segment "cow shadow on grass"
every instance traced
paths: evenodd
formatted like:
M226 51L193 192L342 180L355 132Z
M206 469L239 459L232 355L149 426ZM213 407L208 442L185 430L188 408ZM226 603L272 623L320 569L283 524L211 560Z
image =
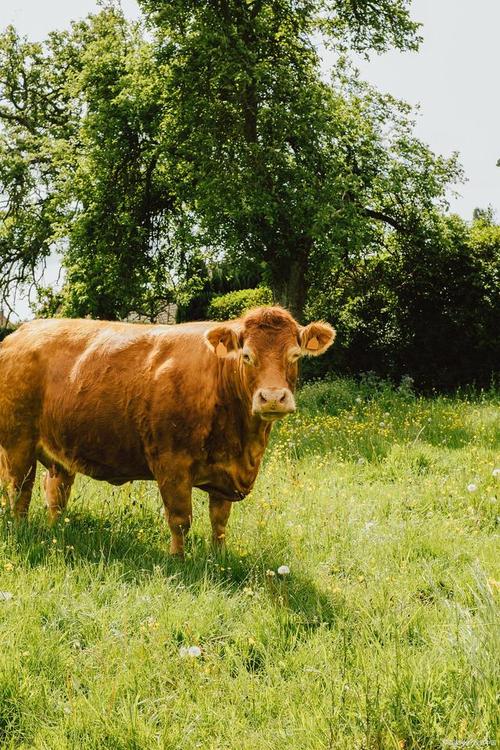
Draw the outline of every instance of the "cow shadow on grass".
M95 577L104 579L112 573L118 579L139 587L154 577L164 578L166 585L181 585L195 592L208 584L224 590L229 595L251 594L257 589L265 587L275 605L296 615L293 626L307 632L322 627L333 627L343 608L343 604L334 601L311 580L295 572L284 579L268 571L276 571L286 557L286 548L282 544L278 551L269 548L242 556L233 551L230 541L225 552L217 552L203 536L193 533L186 544L186 559L180 560L169 555L169 533L163 520L159 519L157 528L150 523L144 528L117 523L91 515L73 515L50 529L43 513L35 512L28 522L17 525L6 515L0 523L0 534L26 567L63 566L75 570L84 563L95 566Z

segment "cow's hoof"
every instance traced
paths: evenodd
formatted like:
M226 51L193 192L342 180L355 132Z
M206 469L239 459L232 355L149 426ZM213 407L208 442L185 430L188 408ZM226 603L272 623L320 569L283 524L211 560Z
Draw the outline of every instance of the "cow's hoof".
M184 550L174 549L170 549L170 557L174 559L184 560L185 556Z
M226 543L225 534L218 535L212 535L212 548L216 551L220 553L225 551L226 547Z

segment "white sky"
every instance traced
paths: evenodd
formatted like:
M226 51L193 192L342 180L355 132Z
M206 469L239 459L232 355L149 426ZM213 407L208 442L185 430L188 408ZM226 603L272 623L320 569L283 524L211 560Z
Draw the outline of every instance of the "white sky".
M359 64L363 77L379 88L420 107L415 133L436 152L445 155L457 150L469 182L459 187L460 197L451 201L451 209L469 220L475 206L484 207L491 203L498 212L500 208L500 168L495 167L500 154L500 100L497 89L497 78L500 67L500 0L412 0L412 16L423 24L422 34L425 40L417 53L390 52ZM33 40L43 40L50 30L67 27L69 22L99 9L96 0L15 0L3 0L0 4L0 31L10 23ZM136 18L139 13L136 0L122 0L122 6L128 18ZM52 260L46 274L47 283L52 283L58 276L58 261ZM25 301L17 300L15 306L19 317L28 316L29 309Z

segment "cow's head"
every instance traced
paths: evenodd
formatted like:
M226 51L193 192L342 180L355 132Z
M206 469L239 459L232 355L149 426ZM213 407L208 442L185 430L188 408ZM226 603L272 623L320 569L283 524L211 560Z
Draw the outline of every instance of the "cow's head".
M304 327L299 325L287 311L280 307L264 307L251 310L242 318L228 323L215 324L205 332L206 342L217 357L231 358L236 365L234 370L238 375L238 383L251 406L252 413L267 421L272 421L296 410L294 394L298 372L298 361L301 356L317 356L325 352L334 341L335 331L328 323L314 322Z

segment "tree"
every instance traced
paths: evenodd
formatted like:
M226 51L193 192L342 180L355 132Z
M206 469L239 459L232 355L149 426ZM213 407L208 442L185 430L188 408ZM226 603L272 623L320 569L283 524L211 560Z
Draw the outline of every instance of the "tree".
M20 40L14 29L10 26L0 39L0 289L4 294L10 285L33 280L38 263L49 255L64 216L58 197L54 193L54 185L64 183L64 169L62 155L69 138L73 136L79 114L68 103L66 76L70 55L64 54L64 35L53 34L46 46Z
M193 219L206 247L232 258L236 266L243 257L265 267L265 276L276 298L301 318L310 285L338 255L355 252L370 243L380 243L383 233L378 224L409 233L458 174L455 161L438 159L412 137L409 108L364 86L340 63L331 84L323 82L313 36L320 32L335 49L382 50L393 44L402 49L418 46L417 25L410 20L405 0L333 2L279 0L221 0L217 2L168 2L141 0L155 31L158 60L169 71L164 85L170 91L167 140L177 165L177 187L182 200L193 208Z
M22 41L11 27L0 39L0 80L2 103L0 110L0 179L4 198L0 236L0 258L4 271L0 284L6 289L8 282L24 282L33 277L35 266L55 248L61 252L67 275L63 292L59 297L59 309L64 314L111 318L122 317L132 310L153 318L161 306L172 299L176 278L171 274L176 265L171 243L172 232L181 230L182 222L172 220L176 201L171 186L167 152L159 143L164 102L161 81L150 45L145 41L138 26L127 23L120 12L109 9L72 26L71 31L51 35L44 45Z

